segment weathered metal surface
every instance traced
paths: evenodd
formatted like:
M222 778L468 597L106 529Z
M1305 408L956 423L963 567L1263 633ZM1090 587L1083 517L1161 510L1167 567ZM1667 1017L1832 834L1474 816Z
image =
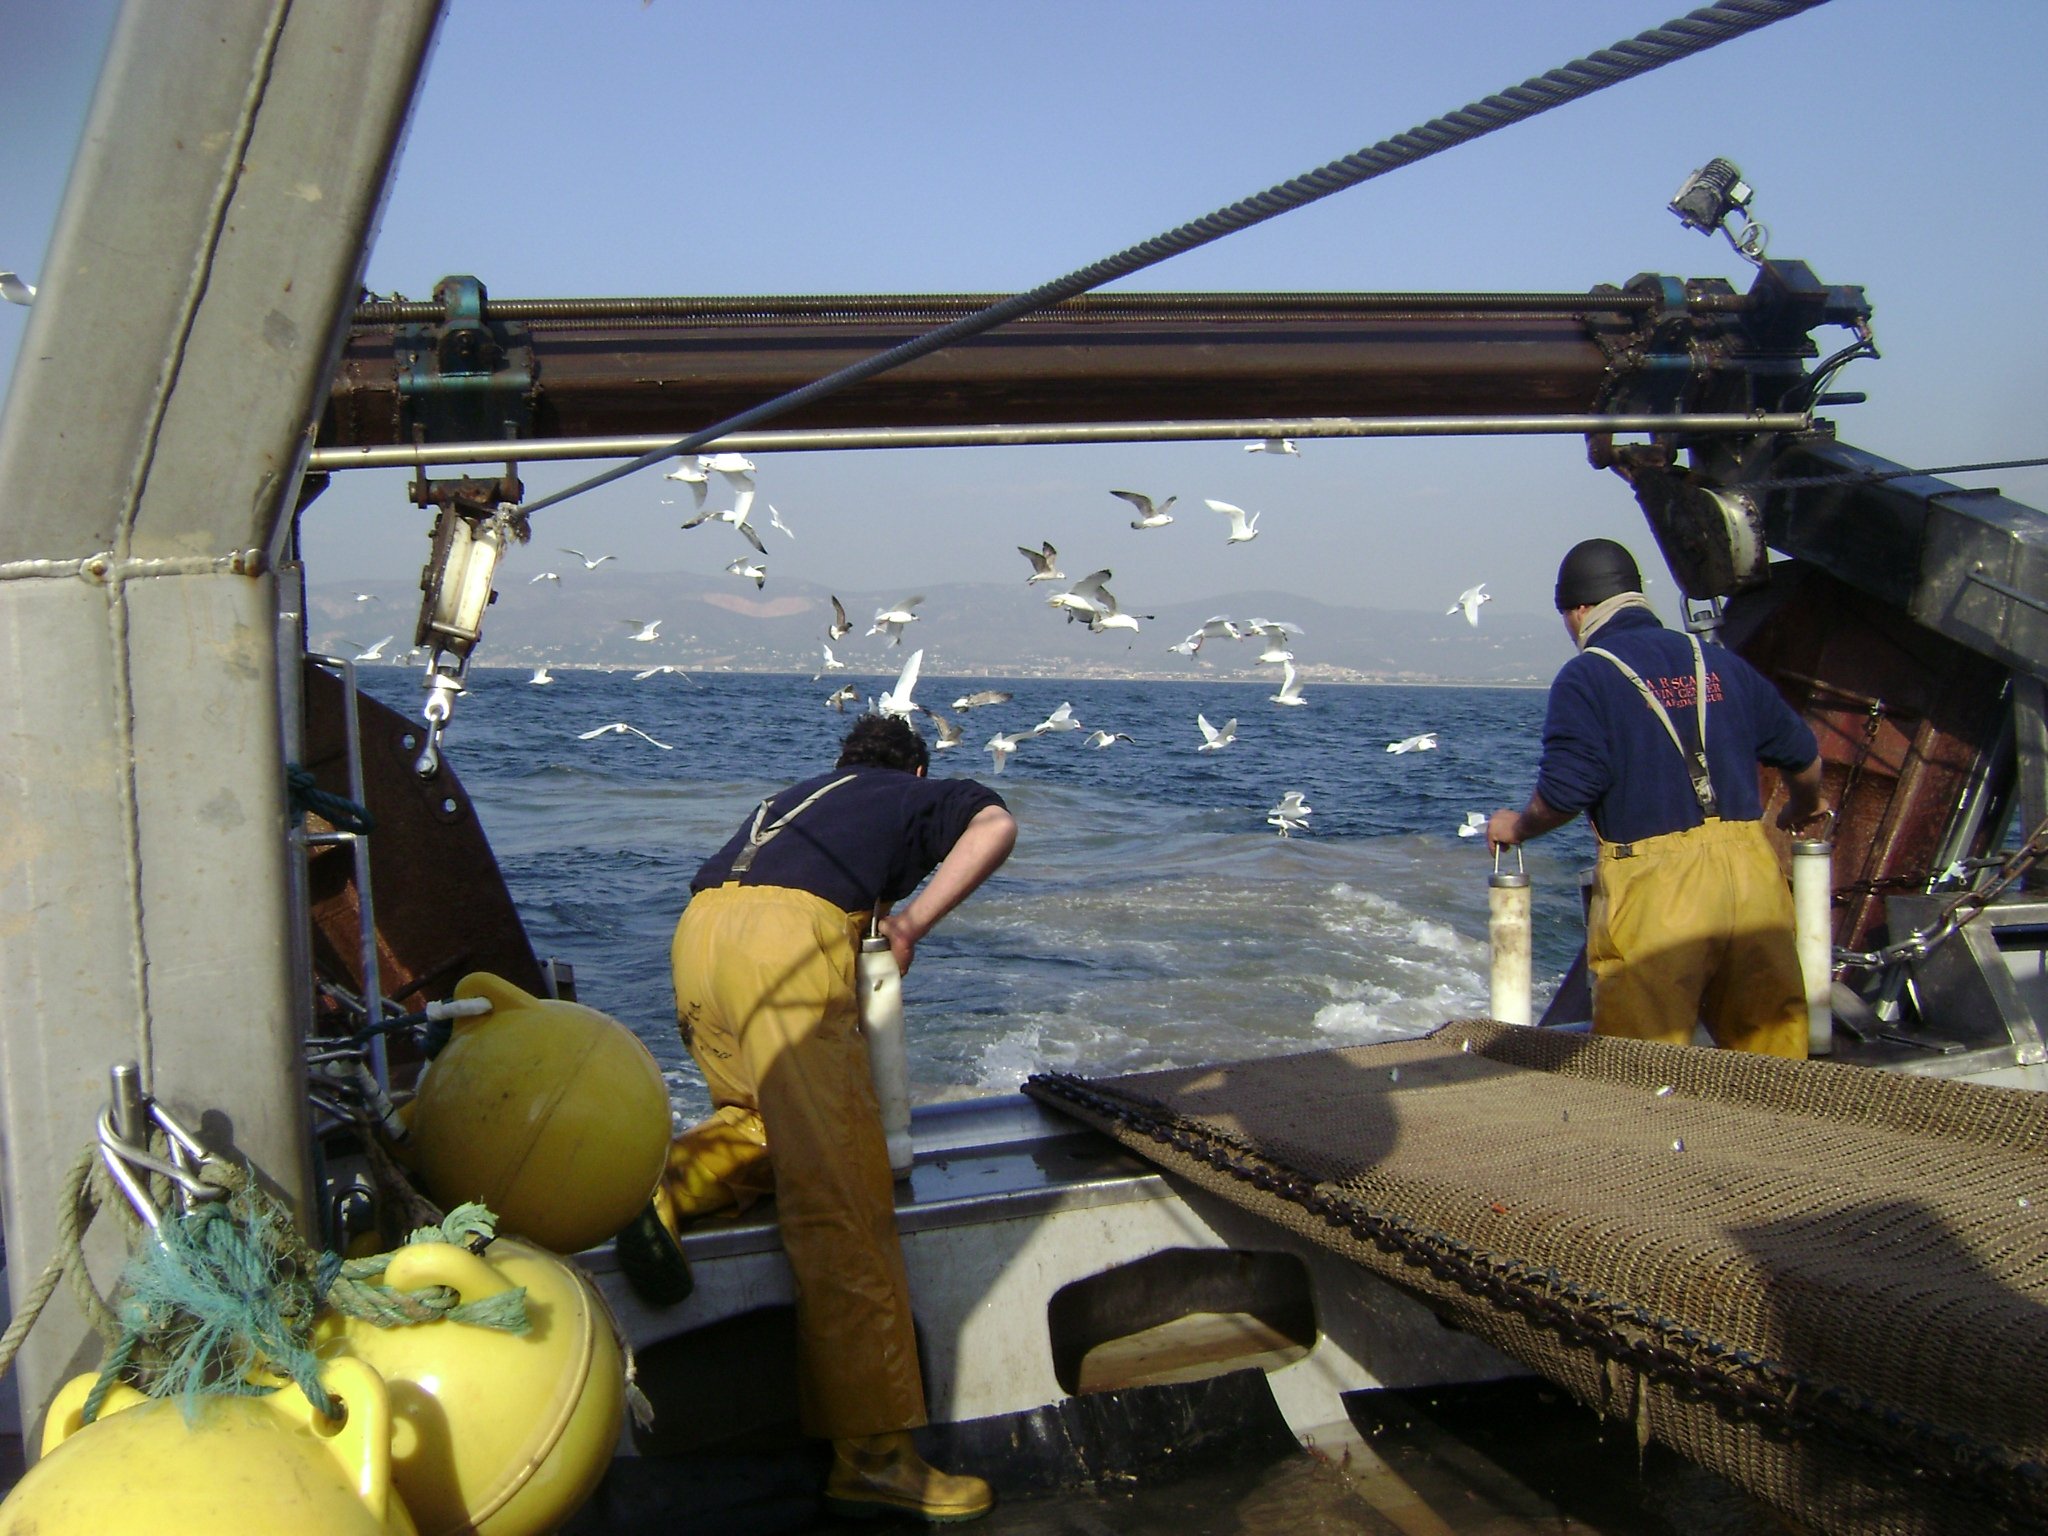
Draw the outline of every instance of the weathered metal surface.
M438 11L432 0L393 0L368 27L353 6L199 0L171 7L134 0L116 28L49 253L0 432L0 710L10 735L0 777L0 1102L5 1111L5 1219L12 1294L19 1303L56 1244L60 1180L90 1136L112 1064L138 1060L146 1088L215 1147L247 1157L286 1198L303 1202L311 1179L297 1033L309 1001L293 963L272 543L296 493L304 426L331 374L374 217ZM55 1384L98 1352L68 1295L58 1295L15 1362L25 1419L33 1423ZM121 1248L110 1223L88 1254L103 1286L118 1272Z
M411 1010L449 996L456 981L473 970L490 971L539 996L548 988L471 802L450 766L429 782L412 772L423 726L366 696L358 696L365 801L378 826L368 840L383 995ZM315 964L319 974L360 992L358 902L348 850L330 846L310 854ZM325 669L306 664L304 766L331 793L347 794L341 681Z
M2048 673L2048 522L2039 511L1991 491L1963 487L1929 476L1903 474L1904 466L1838 442L1817 438L1795 442L1770 465L1766 481L1841 475L1840 483L1765 490L1765 516L1772 546L1821 568L1975 651L2036 675ZM1854 483L1848 476L1898 474L1883 482Z
M1825 762L1825 802L1835 807L1836 943L1863 949L1883 934L1885 895L1926 888L1965 788L1999 738L2007 671L1996 662L1919 625L1819 569L1779 566L1769 588L1731 601L1724 638L1777 684L1814 728ZM1779 775L1765 772L1767 826L1784 798Z
M784 418L788 427L953 425L1124 420L1138 413L1165 419L1248 415L1375 415L1589 410L1605 375L1606 359L1571 316L1453 316L1243 319L1228 316L1068 318L1024 322L925 358ZM534 323L529 333L534 375L533 432L542 437L682 431L720 419L922 333L922 323L861 319L705 324L641 322ZM401 391L392 330L358 328L350 337L319 432L322 448L412 441L414 420Z

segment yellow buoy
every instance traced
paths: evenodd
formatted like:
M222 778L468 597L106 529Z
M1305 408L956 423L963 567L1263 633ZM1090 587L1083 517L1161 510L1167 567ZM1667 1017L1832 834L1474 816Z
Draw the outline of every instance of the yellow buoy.
M612 1236L645 1207L664 1165L671 1124L666 1086L650 1052L624 1025L588 1007L533 996L499 977L478 972L457 983L456 998L486 997L494 1006L489 1014L456 1022L450 1042L422 1076L410 1116L410 1159L423 1187L444 1207L479 1201L498 1215L501 1227L563 1254L580 1251Z
M328 1420L291 1383L265 1396L203 1398L195 1423L188 1426L176 1399L154 1400L126 1387L115 1387L94 1424L83 1423L83 1406L96 1378L82 1375L61 1388L46 1417L41 1456L0 1506L0 1536L159 1536L171 1532L206 1532L213 1536L274 1536L281 1531L319 1532L324 1536L414 1536L416 1528L391 1483L391 1405L377 1372L357 1359L336 1359L322 1369L322 1384L342 1403L343 1417Z
M452 1320L387 1328L330 1313L315 1327L315 1344L323 1356L340 1352L371 1364L389 1386L393 1419L392 1476L423 1536L530 1536L557 1528L589 1496L609 1466L624 1414L623 1360L603 1306L572 1267L537 1248L500 1238L481 1257L458 1245L417 1243L394 1252L382 1283L406 1291L446 1285L468 1303L523 1285L532 1330L523 1336Z

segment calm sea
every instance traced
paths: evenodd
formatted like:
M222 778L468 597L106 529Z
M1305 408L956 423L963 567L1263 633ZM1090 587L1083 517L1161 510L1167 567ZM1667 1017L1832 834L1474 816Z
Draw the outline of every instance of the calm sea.
M1378 1040L1421 1031L1453 1016L1487 1011L1487 852L1455 832L1467 812L1523 803L1533 780L1545 699L1539 690L1309 686L1300 709L1268 703L1274 684L953 679L926 676L916 696L967 727L960 747L934 756L933 773L980 777L1001 791L1021 826L1009 864L925 941L905 986L914 1100L1010 1091L1036 1069L1134 1070ZM829 766L852 716L823 706L836 678L559 672L550 686L532 686L527 671L477 670L446 739L540 954L573 962L582 1000L628 1023L655 1050L685 1117L707 1106L703 1086L675 1034L666 957L692 872L768 791ZM1533 846L1538 1010L1581 942L1576 872L1590 861L1591 838L1580 823ZM1028 740L998 778L981 746L993 732L1026 729L1067 701L1084 727L1126 732L1136 741L1094 750L1074 731ZM361 671L365 689L410 715L421 701L413 670L370 667ZM1300 790L1313 808L1307 833L1281 840L1264 819L1285 790ZM1239 722L1235 744L1205 755L1196 714ZM953 698L987 686L1013 691L1013 701L959 716ZM672 749L620 732L580 741L579 733L617 720L633 724ZM1390 755L1388 742L1434 730L1436 750Z

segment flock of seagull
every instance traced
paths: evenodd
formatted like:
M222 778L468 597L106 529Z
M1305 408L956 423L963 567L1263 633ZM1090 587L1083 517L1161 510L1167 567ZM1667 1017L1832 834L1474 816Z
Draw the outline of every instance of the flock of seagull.
M689 488L690 511L679 526L685 531L722 523L732 527L752 549L726 564L726 572L761 589L767 581L768 545L752 518L758 499L755 463L739 453L723 452L685 458L664 479ZM1155 615L1129 612L1110 589L1114 571L1105 566L1070 582L1050 540L1017 548L1031 568L1025 584L1068 583L1047 597L1048 606L1094 633L1118 630L1136 632ZM1258 617L1242 622L1217 614L1166 650L1193 658L1210 641L1257 642L1257 664L1281 668L1278 690L1267 698L1276 708L1306 705L1293 644L1306 633L1298 623ZM937 753L959 748L967 727L914 698L926 651L912 650L892 686L868 702L882 715L931 721ZM999 776L1012 756L1031 740L1086 730L1067 702L1034 726L995 731L982 746ZM1132 508L1131 528L1143 532L1171 525L1178 498L1116 488L1108 493ZM900 646L925 597L914 594L877 609L862 638L886 637L889 646ZM834 650L855 628L836 594L814 683L849 665ZM1306 830L1313 809L1299 791L1290 790L1269 810L1265 821L1284 838ZM1225 545L1247 544L1259 537L1261 512L1205 497L1204 505L1229 521ZM1198 753L1221 753L1238 738L1235 717L1217 725L1197 713ZM1446 612L1477 628L1480 607L1491 599L1481 582L1463 592ZM666 752L674 748L625 721L613 721L579 734L580 741L630 734ZM1009 692L982 689L951 701L956 715L1011 701ZM1292 438L1268 438L1244 445L1244 452L1298 458L1300 449ZM1081 738L1087 747L1104 750L1136 740L1125 732L1100 727ZM1386 744L1387 753L1406 754L1436 749L1437 733L1427 732ZM623 619L633 642L652 644L660 639L661 619ZM840 683L825 699L826 706L843 712L862 698L853 683ZM590 573L617 557L561 546ZM797 536L771 502L766 527L793 540ZM688 674L670 665L635 672L636 681L664 673ZM547 686L554 681L545 665L533 671L532 685ZM530 583L560 583L561 573L550 570L530 577ZM389 637L356 659L376 659ZM1470 820L1459 834L1472 836Z
M686 531L718 521L732 525L761 559L735 557L724 570L765 588L767 546L750 519L757 497L754 463L739 453L723 452L686 458L664 478L689 487L693 513L679 525ZM1290 622L1255 618L1242 625L1217 614L1167 651L1193 657L1209 639L1261 640L1258 664L1283 667L1281 684L1268 701L1281 708L1306 704L1290 643L1303 629ZM1070 622L1085 622L1090 631L1137 630L1154 616L1126 613L1109 589L1110 568L1093 571L1046 600ZM934 722L936 752L958 747L965 728L913 699L924 655L921 648L909 656L894 685L872 702L876 711L907 720L920 713ZM1025 741L1084 729L1065 703L1029 729L993 733L982 749L991 755L996 775ZM1159 500L1136 490L1110 490L1136 512L1129 527L1142 531L1171 525L1175 494ZM912 596L878 610L864 637L886 635L898 646L924 597ZM1312 810L1300 792L1289 790L1265 817L1283 839L1305 829ZM1230 520L1225 544L1246 544L1258 538L1260 513L1206 497L1205 506ZM1054 545L1044 540L1038 549L1017 546L1032 568L1026 584L1065 580ZM833 616L816 682L828 672L847 668L831 648L852 630L841 600L831 597ZM1219 753L1236 741L1237 719L1215 726L1199 712L1200 753ZM1445 613L1478 627L1480 606L1492 599L1483 582L1466 589ZM579 741L629 733L666 752L674 748L625 721L614 721L578 734ZM36 290L12 271L0 271L0 299L26 306ZM1008 692L984 689L952 701L959 713L1010 701ZM1386 744L1390 755L1435 750L1438 733L1426 732ZM1299 457L1293 438L1267 438L1244 445L1244 452ZM622 619L636 643L656 643L663 620ZM1097 728L1084 739L1087 746L1100 750L1136 741L1126 733ZM590 573L617 557L561 546ZM352 656L355 663L377 662L396 637L389 634ZM826 704L843 712L860 694L846 683L827 696ZM1475 838L1484 828L1485 814L1472 811L1457 834ZM634 673L635 681L666 674L689 675L677 666L661 664ZM768 527L794 540L795 534L770 502ZM708 505L714 476L733 504L719 509ZM548 686L555 681L545 664L532 672L531 685ZM561 573L550 570L529 577L529 584L560 583ZM377 600L371 594L356 593L357 603Z

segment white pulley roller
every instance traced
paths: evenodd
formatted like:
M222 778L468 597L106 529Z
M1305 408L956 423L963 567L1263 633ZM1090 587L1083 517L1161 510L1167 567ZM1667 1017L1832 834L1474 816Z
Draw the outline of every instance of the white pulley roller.
M893 1177L900 1180L910 1177L913 1158L900 972L887 938L876 934L863 939L857 965L860 1025L865 1042Z
M1792 872L1795 942L1802 973L1807 1010L1809 1056L1824 1056L1832 1053L1833 934L1832 929L1832 842L1800 839L1792 844Z
M1502 1022L1525 1026L1533 1023L1531 884L1516 847L1517 868L1511 872L1500 869L1496 851L1496 867L1489 879L1489 913L1491 1016Z

